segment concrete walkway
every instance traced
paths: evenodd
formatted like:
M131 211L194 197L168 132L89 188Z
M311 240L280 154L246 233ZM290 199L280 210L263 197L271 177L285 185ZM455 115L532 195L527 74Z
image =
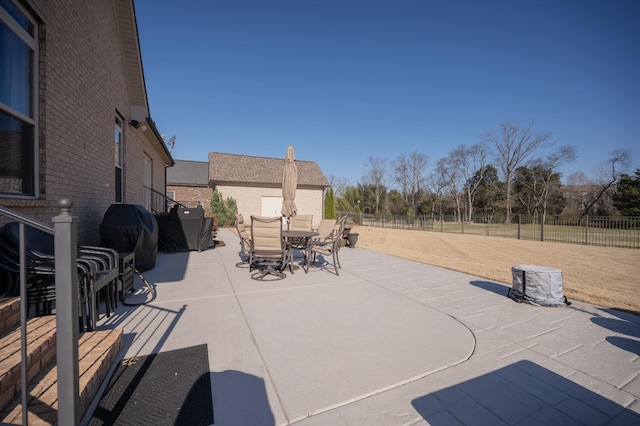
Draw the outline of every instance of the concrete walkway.
M143 274L157 289L157 299L140 307L120 307L116 315L100 321L100 328L121 327L125 332L126 357L146 355L207 343L209 351L215 425L396 425L603 424L640 425L640 317L577 302L566 308L543 308L514 302L506 297L507 285L358 248L341 250L342 269L339 277L317 267L306 274L300 269L278 282L258 282L250 279L248 269L238 267L238 237L223 228L216 237L227 245L202 252L158 254L155 268ZM147 296L139 293L131 301Z

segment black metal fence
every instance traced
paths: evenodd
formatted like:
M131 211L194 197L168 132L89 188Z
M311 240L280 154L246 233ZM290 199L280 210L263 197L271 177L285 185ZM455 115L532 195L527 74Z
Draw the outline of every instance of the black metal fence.
M470 222L457 220L455 216L434 217L426 215L406 216L396 215L388 216L349 212L338 212L338 216L347 215L358 225L400 229L411 229L436 232L483 235L497 237L598 246L640 249L640 217L586 216L580 220L576 217L547 216L543 223L540 216L514 215L511 223L505 223L505 216L491 215L479 215Z

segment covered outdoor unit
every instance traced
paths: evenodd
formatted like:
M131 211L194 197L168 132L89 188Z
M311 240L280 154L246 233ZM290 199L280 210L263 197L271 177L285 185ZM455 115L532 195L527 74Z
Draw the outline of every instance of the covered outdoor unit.
M531 265L518 265L512 267L512 275L513 283L511 288L508 293L509 297L518 302L522 302L540 306L562 306L569 303L563 294L563 285L562 270L545 266Z
M101 245L112 248L120 252L135 252L135 267L141 271L149 270L154 268L158 249L158 225L154 216L142 206L129 204L112 204L105 213L100 228Z
M157 215L156 217L159 227L159 249L170 253L177 250L196 250L201 251L213 246L212 230L213 226L213 218L209 217L205 217L205 210L200 206L193 208L189 208L178 206L174 206L171 210L168 215Z

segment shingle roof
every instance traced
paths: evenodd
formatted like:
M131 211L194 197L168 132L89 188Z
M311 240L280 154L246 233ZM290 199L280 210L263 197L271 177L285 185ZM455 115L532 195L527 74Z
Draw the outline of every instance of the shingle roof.
M167 173L166 177L167 185L178 185L201 186L207 186L209 182L209 170L208 162L183 160L175 160L175 165L166 169Z
M229 183L262 184L281 186L284 169L284 158L272 158L212 152L209 155L209 181L214 184ZM328 187L329 183L316 162L295 160L298 170L298 186Z

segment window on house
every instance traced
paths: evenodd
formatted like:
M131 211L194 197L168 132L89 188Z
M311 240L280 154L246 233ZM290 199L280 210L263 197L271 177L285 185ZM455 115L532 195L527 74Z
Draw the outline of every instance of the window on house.
M38 51L35 21L21 8L11 0L0 0L0 196L9 197L34 198L38 193L37 142L36 122L37 100L35 93L37 86L37 55Z
M145 154L144 157L144 170L143 183L144 187L149 188L153 188L153 174L152 176L153 164L151 158ZM152 190L145 190L145 193L143 206L149 211L154 211L152 208Z
M115 191L115 202L119 203L123 202L123 188L124 184L123 173L123 120L120 117L116 116L115 121L115 133L114 137L115 143L115 185L114 183Z
M166 191L167 203L167 211L168 211L176 204L172 202L176 200L175 190L168 190Z

